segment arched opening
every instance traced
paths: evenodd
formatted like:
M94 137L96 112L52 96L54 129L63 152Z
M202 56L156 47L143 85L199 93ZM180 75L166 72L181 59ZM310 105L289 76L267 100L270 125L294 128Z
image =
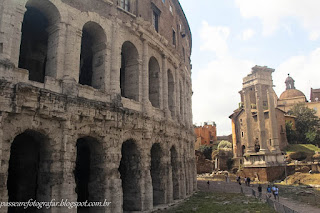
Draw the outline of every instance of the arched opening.
M83 85L87 85L99 89L103 86L104 82L105 61L106 41L106 36L101 26L96 23L92 22L87 22L83 27L82 32L81 47L80 64L80 68L79 83Z
M172 146L172 148L170 150L171 165L172 169L172 176L173 194L173 198L174 200L179 199L179 184L178 163L178 155L176 150L174 146Z
M77 202L81 202L90 201L88 202L98 201L103 202L104 198L104 179L106 175L105 171L101 168L105 168L104 161L104 157L103 148L101 144L95 139L90 137L87 137L78 139L76 144L77 148L76 165L74 173L75 175L76 188L77 198ZM77 208L77 212L95 212L99 207L90 208L81 206Z
M60 19L60 15L58 10L51 2L46 0L42 1L29 0L26 5L27 10L26 10L22 24L21 33L20 53L19 58L18 67L29 70L29 80L43 83L46 75L54 77L56 76L56 70L54 66L57 57L55 56L56 52L55 50L57 45L57 31L52 32L48 31L54 24L58 23Z
M120 175L122 181L123 201L123 211L142 211L141 202L141 193L139 181L141 176L140 154L138 150L137 146L133 140L126 140L122 145L121 153L122 157L120 163L119 169Z
M151 57L149 61L149 99L152 105L153 106L159 108L160 108L160 98L159 85L160 67L158 62L155 57Z
M50 193L50 184L48 181L48 176L50 165L50 161L44 162L48 157L47 149L43 148L46 141L45 137L39 133L31 131L27 131L17 136L16 136L11 146L9 164L7 186L9 199L8 202L26 202L31 199L36 200L46 201L46 199ZM23 207L10 207L8 210L9 213L14 212L24 212ZM37 208L28 207L28 212L35 212Z
M154 206L165 203L165 195L163 186L162 182L164 175L163 165L161 163L161 159L163 155L162 150L159 143L157 143L152 146L151 151L151 172L153 191L153 204Z
M120 80L121 96L127 98L132 99L139 102L139 57L138 52L136 48L131 42L127 41L122 45L121 55L121 59Z
M244 156L246 147L244 146L246 145L242 145L241 149L242 153L242 156Z
M46 30L48 28L49 24L47 17L39 10L33 7L27 7L27 11L25 12L24 19L22 25L22 33L20 49L19 68L27 69L29 72L29 80L35 81L43 83L44 81L46 65L47 60L48 42L48 34Z
M168 76L168 106L171 113L171 116L174 117L175 110L174 108L175 104L174 99L174 80L171 70L168 70L167 74Z

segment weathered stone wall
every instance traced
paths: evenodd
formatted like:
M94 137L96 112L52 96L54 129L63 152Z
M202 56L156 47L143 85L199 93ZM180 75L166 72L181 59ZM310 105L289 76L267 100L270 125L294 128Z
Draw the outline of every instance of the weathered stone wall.
M257 179L258 176L259 181L266 181L270 182L284 178L285 174L285 167L283 166L275 166L273 167L268 167L260 168L262 167L250 168L245 168L238 174L242 177L250 177L251 179L252 180Z
M213 169L214 169L214 165L212 161L207 159L205 159L205 157L201 152L196 150L195 152L196 156L196 162L197 174L208 173L212 173Z
M6 0L0 2L0 201L21 201L30 195L23 179L14 176L21 173L20 167L34 166L36 175L31 175L26 178L31 183L31 197L43 201L67 199L71 201L84 200L95 201L106 200L112 202L110 207L91 209L92 212L151 211L155 205L172 203L174 199L182 199L196 190L196 169L194 153L194 136L192 124L191 99L191 67L190 63L191 43L191 33L187 30L184 36L176 29L179 25L174 24L179 39L176 47L170 43L170 33L162 33L167 19L181 20L182 29L190 29L178 2L173 3L174 14L163 13L159 33L155 31L151 21L151 3L143 4L139 1L131 1L130 11L123 10L117 0L78 1L74 0ZM21 67L20 43L24 42L22 28L24 16L31 7L44 16L48 26L45 30L48 34L48 40L45 48L40 45L38 50L29 49L32 54L25 54L25 59L32 63L32 68ZM87 67L92 77L86 77L89 82L83 85L79 83L79 77L86 59L81 53L81 41L85 33L88 34L92 52L91 61ZM44 78L43 82L30 80L30 75L38 66L43 66ZM150 72L150 58L155 58L159 67L155 72ZM76 209L52 208L47 212L76 212ZM158 101L157 107L152 106L150 100L152 87ZM21 143L33 144L29 152L24 149ZM157 87L149 84L152 78L157 83ZM129 92L128 98L122 90L126 87ZM15 156L26 156L26 162ZM147 11L140 18L139 11ZM38 59L39 52L46 57ZM182 46L185 50L186 58L182 54ZM11 195L15 193L24 195L22 197ZM7 208L1 208L0 212L7 212ZM125 77L121 80L122 72ZM171 74L168 80L169 69Z

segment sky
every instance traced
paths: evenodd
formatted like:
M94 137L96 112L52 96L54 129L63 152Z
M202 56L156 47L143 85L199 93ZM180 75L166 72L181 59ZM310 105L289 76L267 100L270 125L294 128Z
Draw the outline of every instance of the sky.
M295 80L295 87L304 93L309 101L311 88L320 88L320 0L179 0L188 20L192 34L192 53L191 57L193 93L192 101L193 117L193 123L199 125L212 120L217 124L217 135L226 135L231 134L231 121L229 117L238 106L240 99L239 92L242 88L243 78L251 73L251 68L256 65L269 67L275 69L272 75L275 93L279 96L285 89L285 80L288 74Z

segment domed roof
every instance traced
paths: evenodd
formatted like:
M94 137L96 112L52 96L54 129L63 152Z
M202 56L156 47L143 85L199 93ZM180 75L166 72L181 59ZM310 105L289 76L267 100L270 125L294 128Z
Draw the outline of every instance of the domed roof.
M280 99L285 99L299 97L303 96L305 98L304 92L303 94L300 90L294 89L288 89L286 90L280 95Z

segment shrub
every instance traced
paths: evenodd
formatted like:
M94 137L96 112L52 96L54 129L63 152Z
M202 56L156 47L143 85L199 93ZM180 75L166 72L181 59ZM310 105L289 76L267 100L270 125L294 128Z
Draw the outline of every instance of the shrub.
M199 151L202 152L206 159L212 160L211 156L212 152L212 147L204 145L202 145L201 147L200 145Z
M311 169L307 166L304 166L300 168L295 171L303 173L308 173L310 170Z
M296 151L298 152L294 152L289 155L290 159L295 160L301 161L306 159L307 158L307 154L306 153L301 151Z

